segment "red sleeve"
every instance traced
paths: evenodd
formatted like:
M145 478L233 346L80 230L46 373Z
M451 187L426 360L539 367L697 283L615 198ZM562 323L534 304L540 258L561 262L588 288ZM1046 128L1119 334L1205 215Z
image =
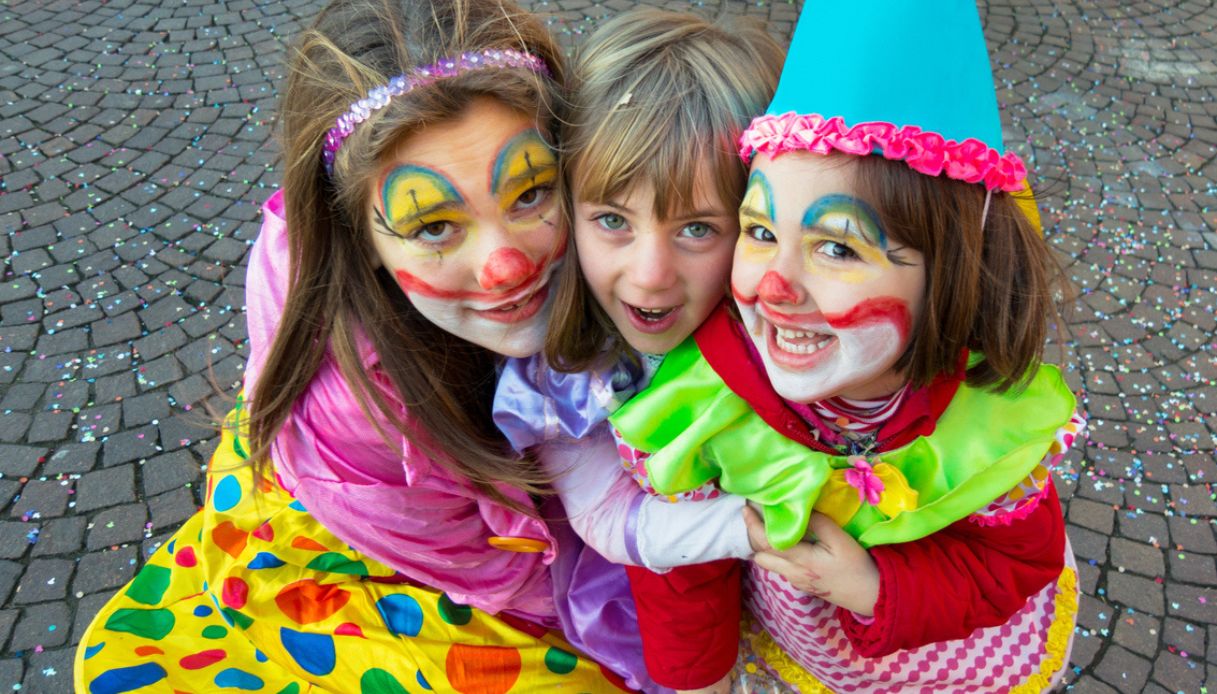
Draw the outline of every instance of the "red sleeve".
M741 563L733 558L679 567L662 574L637 566L625 566L636 604L645 663L651 678L660 685L674 689L694 689L712 685L730 672L737 658L741 612Z
M934 642L963 638L977 628L1003 624L1024 605L1027 599L1059 576L1063 568L1065 533L1059 501L1054 486L1029 515L1008 525L983 526L964 519L932 535L912 542L876 547L869 550L880 571L880 591L872 623L862 625L849 610L838 609L838 615L852 645L862 656L877 657Z

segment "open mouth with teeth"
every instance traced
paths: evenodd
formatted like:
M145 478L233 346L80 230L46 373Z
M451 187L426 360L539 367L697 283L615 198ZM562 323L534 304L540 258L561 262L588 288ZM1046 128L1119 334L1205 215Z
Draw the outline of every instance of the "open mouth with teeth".
M835 336L818 332L786 328L770 324L768 344L770 356L777 362L787 367L801 369L808 369L817 362L825 351L838 341Z
M515 302L493 308L475 311L480 315L492 321L504 323L517 323L529 320L537 314L544 305L549 293L549 287L548 282L531 294Z
M665 331L674 325L680 311L680 306L661 308L646 308L629 304L622 302L631 323L639 331L649 333L657 333Z

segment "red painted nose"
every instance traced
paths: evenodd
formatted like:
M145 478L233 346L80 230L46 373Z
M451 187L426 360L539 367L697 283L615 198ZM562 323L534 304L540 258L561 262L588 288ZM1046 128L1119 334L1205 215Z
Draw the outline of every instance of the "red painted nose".
M788 281L778 273L771 270L763 276L757 288L758 297L767 304L799 304L799 295Z
M536 272L537 266L517 248L499 248L491 253L479 275L479 283L483 289L490 290L505 288L511 288L520 285Z

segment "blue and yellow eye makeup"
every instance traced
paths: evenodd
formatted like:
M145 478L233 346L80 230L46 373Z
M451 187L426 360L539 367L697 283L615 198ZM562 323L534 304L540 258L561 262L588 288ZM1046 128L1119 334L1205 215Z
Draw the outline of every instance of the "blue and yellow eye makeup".
M493 163L491 175L491 191L498 199L503 210L514 206L522 195L534 188L552 186L556 180L558 172L556 155L536 129L529 129L512 138L500 150Z
M809 264L817 264L813 256L824 243L839 243L847 246L856 256L856 260L872 266L885 267L892 264L887 254L888 240L885 232L874 210L866 202L845 194L829 194L820 198L807 208L801 221L805 254Z
M403 165L393 169L387 174L381 187L383 206L386 220L394 232L405 237L415 229L439 222L450 222L459 224L467 218L464 199L453 184L443 175L430 169L415 165Z
M777 244L761 242L753 237L749 231L752 227L762 227L773 233L775 224L774 197L770 183L764 173L758 170L751 173L739 211L739 219L741 235L737 248L740 253L738 259L745 262L765 262L777 253Z

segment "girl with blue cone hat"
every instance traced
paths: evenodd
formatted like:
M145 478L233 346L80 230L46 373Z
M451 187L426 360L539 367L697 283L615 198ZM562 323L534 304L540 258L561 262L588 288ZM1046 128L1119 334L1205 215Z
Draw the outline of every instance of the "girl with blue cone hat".
M741 679L762 670L801 691L880 692L937 687L952 691L1042 691L1059 681L1068 660L1077 608L1076 576L1051 473L1085 424L1058 369L1041 361L1062 277L1041 234L1022 161L1002 148L1000 120L979 18L971 0L944 0L931 5L870 0L843 4L809 2L800 19L773 103L741 137L741 156L752 165L730 284L735 306L715 313L663 362L650 386L611 416L623 452L657 494L675 495L710 484L751 499L750 535L757 553L746 577ZM642 633L652 640L689 633L691 620L708 629L735 629L735 624L711 625L703 589L696 604L685 599L684 567L662 575L631 574ZM664 668L721 668L723 664L647 661L656 680L670 679Z

